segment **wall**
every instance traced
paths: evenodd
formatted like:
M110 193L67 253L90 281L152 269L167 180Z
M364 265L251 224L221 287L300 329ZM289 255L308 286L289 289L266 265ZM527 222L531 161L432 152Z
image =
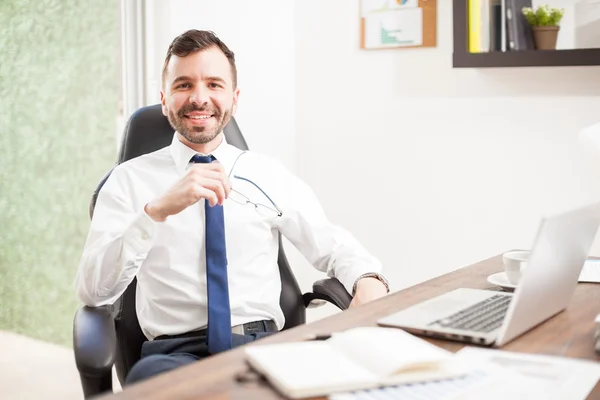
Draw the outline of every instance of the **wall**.
M332 220L346 227L381 259L395 291L510 249L531 246L541 214L600 195L600 185L593 186L599 175L591 169L575 140L580 129L600 120L600 67L590 67L465 70L452 69L452 2L438 1L438 43L437 48L370 51L359 50L359 0L260 1L250 6L242 1L173 2L163 14L172 35L190 26L215 29L238 55L243 97L238 120L253 149L294 159L294 170L315 189ZM303 290L309 290L313 281L324 277L312 269L291 246L285 246ZM334 312L332 306L309 314L309 319Z
M600 0L582 0L580 3L576 4L573 8L576 24L576 30L575 47L580 48L596 48L600 47Z
M557 49L592 48L596 48L600 47L600 0L532 0L533 7L538 7L542 5L546 5L564 9L564 14L560 24L560 33L558 37L557 44Z
M116 1L80 1L42 0L31 2L5 0L0 3L0 164L0 330L8 330L44 340L70 346L72 342L72 321L77 305L74 287L75 274L89 225L88 208L89 200L96 185L115 159L114 139L117 108L118 6Z
M276 0L252 2L245 0L155 0L149 2L147 36L148 103L158 103L161 81L160 76L167 49L173 38L190 28L213 30L235 53L238 70L238 86L241 90L239 106L235 117L240 125L251 149L275 156L290 168L294 168L295 153L294 75L295 71L293 17L293 0Z
M382 260L395 289L400 289L513 248L530 247L541 215L600 195L599 174L591 169L577 142L577 133L584 127L600 120L600 67L484 69L452 69L452 2L438 1L438 43L437 48L371 51L360 51L358 41L359 22L358 1L338 0L323 1L307 0L295 3L297 170L317 191L332 220L346 226L373 252Z

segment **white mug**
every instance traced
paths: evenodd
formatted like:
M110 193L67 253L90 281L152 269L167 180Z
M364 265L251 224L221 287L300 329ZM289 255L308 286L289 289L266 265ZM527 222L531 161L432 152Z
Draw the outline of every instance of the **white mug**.
M505 272L509 282L514 285L517 285L521 277L523 270L527 265L528 259L529 261L530 251L524 250L513 250L515 251L510 251L503 254L503 261Z

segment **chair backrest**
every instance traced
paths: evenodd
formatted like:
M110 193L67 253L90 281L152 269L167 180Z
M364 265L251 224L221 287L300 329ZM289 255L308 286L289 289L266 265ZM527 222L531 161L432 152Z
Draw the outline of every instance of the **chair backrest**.
M160 104L144 107L136 111L130 118L125 128L118 158L117 164L164 147L170 145L174 132L166 117L162 113ZM141 346L146 339L140 328L135 308L135 295L137 281L134 279L119 300L114 304L115 322L117 341L117 348L116 367L119 380L123 382L133 364L139 359ZM280 234L279 239L278 266L282 284L282 291L280 297L280 305L286 320L285 329L305 323L305 308L299 286L290 267L283 249ZM236 122L233 117L224 129L225 136L228 143L243 150L248 150L247 144ZM98 193L110 175L112 169L102 179L92 197L89 210L92 217Z

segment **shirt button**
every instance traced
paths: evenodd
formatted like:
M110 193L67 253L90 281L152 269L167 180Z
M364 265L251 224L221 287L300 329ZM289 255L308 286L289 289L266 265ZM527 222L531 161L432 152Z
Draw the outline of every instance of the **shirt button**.
M142 239L144 240L148 240L149 238L149 234L147 232L143 232L142 235Z

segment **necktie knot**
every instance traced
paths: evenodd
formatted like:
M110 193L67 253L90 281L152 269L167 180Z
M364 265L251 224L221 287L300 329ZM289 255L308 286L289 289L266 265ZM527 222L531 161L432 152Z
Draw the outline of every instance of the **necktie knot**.
M215 157L211 155L206 156L198 155L194 155L191 159L190 161L194 163L210 163L215 160Z

